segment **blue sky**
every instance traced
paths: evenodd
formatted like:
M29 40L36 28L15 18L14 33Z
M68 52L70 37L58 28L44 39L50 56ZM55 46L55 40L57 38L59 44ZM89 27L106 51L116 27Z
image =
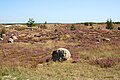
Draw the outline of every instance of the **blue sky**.
M46 21L49 23L70 23L87 22L103 22L110 18L114 21L120 21L120 0L0 0L0 23L16 23L27 22L28 18L32 18L37 22L42 23Z

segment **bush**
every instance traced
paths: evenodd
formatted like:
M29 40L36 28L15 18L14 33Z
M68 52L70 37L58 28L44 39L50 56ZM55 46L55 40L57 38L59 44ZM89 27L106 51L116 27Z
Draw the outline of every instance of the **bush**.
M120 24L120 22L112 22L115 24Z
M76 30L75 26L73 24L70 29L72 30L70 31Z
M34 22L36 22L31 18L30 17L27 23L27 26L30 27L31 27L35 26Z
M45 21L45 24L47 24L47 21Z
M92 22L89 23L91 27L93 24Z
M87 22L84 23L85 26L89 26L89 23Z
M108 18L106 25L107 23L106 29L113 29L114 28L113 23L111 19L109 20Z
M46 24L45 24L38 26L42 29L47 29L47 28Z
M93 65L98 65L102 68L108 68L113 66L120 62L120 59L118 58L107 58L103 59L98 59L90 61L89 63Z
M2 28L0 32L2 34L6 34L7 30L4 28Z

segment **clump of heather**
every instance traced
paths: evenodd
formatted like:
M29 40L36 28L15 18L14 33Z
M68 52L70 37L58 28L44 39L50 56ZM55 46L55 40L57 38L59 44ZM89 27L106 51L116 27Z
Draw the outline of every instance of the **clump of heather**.
M120 58L103 58L101 59L91 60L88 62L92 65L98 65L102 68L108 68L114 66L118 63L120 62Z

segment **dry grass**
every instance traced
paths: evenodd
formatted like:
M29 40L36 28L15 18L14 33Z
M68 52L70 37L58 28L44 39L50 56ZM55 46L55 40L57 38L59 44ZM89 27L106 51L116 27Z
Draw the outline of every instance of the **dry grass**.
M72 64L68 62L60 63L49 63L48 65L44 64L36 68L29 68L19 67L13 68L9 67L5 67L1 69L1 76L0 76L1 78L5 76L9 76L10 75L17 78L16 80L28 80L26 79L33 80L90 80L88 79L95 80L102 80L100 79L109 80L118 80L120 79L119 75L120 77L120 71L119 73L120 66L118 66L118 65L112 68L101 68L96 66L90 65L81 61L82 62L75 63L77 64Z

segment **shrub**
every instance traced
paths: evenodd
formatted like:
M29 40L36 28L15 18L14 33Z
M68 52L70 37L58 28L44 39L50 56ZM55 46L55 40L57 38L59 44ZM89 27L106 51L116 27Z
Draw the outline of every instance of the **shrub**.
M120 22L114 22L114 24L120 24Z
M45 24L47 24L47 21L45 21Z
M75 26L73 24L70 29L72 30L70 31L76 30Z
M2 28L0 33L2 34L6 34L7 30L4 28Z
M84 23L85 26L89 26L89 23L87 22Z
M98 65L102 68L108 68L114 66L115 64L120 62L118 57L118 59L116 58L117 59L114 58L104 58L106 59L101 59L91 60L89 63L93 65Z
M93 23L92 22L88 23L91 25L89 26L93 26Z
M30 27L31 27L35 26L34 22L36 22L31 18L30 17L27 23L27 26Z
M47 27L44 23L43 25L38 26L42 29L47 29Z
M107 23L106 29L113 29L114 28L113 23L111 19L109 20L108 18L106 25Z
M27 28L25 27L16 27L15 30L20 31L25 30Z

